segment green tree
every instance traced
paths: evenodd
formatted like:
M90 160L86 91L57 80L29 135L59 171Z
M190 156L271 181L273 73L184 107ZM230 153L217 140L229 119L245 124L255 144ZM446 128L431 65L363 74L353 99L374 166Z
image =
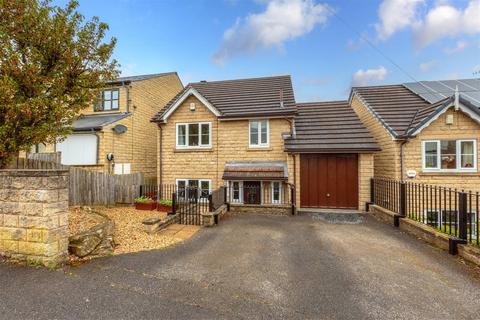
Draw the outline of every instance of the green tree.
M88 21L77 11L78 1L72 0L63 8L51 4L51 0L0 0L0 168L5 167L12 157L38 143L53 143L70 132L72 122L82 109L90 105L106 82L118 76L118 62L111 57L117 39L104 40L108 25L101 22L95 17Z

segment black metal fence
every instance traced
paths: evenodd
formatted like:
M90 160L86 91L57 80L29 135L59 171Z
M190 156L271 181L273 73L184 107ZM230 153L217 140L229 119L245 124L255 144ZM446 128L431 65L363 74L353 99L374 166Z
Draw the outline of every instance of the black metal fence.
M158 202L162 200L170 200L172 205L172 214L179 214L179 224L202 225L202 220L201 213L212 212L227 202L225 187L221 187L211 192L197 187L179 187L174 184L164 184L160 185L140 185L140 196L148 197ZM217 218L215 221L218 222Z
M179 215L179 224L198 225L202 225L202 219L201 214L205 213L210 211L210 194L202 194L202 190L198 188L194 187L186 187L182 188L177 188L176 192L172 193L173 204L172 202L173 213Z
M399 214L400 215L427 225L441 232L476 245L480 245L480 222L479 213L480 198L478 193L440 186L378 178L371 179L371 202L379 206Z
M176 192L177 188L178 187L174 184L150 184L152 185L146 184L148 185L141 185L140 188L140 196L142 196L150 198L156 201L165 200L172 200L172 194Z

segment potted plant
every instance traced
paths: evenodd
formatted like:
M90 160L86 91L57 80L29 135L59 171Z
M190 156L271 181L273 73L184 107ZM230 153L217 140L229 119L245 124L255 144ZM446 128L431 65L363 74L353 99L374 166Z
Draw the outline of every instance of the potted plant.
M135 199L135 209L140 210L155 210L157 206L157 204L152 198L144 197L146 196L142 196Z
M172 200L168 199L163 199L158 202L158 206L157 207L158 211L167 212L171 212L172 210Z

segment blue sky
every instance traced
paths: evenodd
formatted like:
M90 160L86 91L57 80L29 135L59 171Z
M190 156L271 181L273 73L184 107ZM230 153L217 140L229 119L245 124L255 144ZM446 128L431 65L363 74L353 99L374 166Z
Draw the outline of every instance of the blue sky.
M109 36L114 36L119 40L113 56L121 63L123 75L177 71L184 83L202 80L219 80L285 74L292 75L297 102L305 101L346 99L351 85L402 83L415 80L432 80L480 77L480 0L435 1L423 0L361 0L339 1L301 0L197 0L186 1L172 0L80 0L80 12L87 17L97 16L110 26ZM377 50L396 63L405 73L383 56Z

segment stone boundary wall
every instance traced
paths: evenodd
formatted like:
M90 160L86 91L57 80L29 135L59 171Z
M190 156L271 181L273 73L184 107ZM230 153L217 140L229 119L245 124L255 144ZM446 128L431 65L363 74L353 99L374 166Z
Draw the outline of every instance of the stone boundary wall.
M69 170L10 169L12 170L0 170L0 254L13 260L30 264L54 267L67 261L68 253L68 208L69 186Z
M399 218L399 228L400 230L413 235L418 238L432 245L444 250L448 251L449 247L449 235L439 232L424 224L407 218ZM480 266L480 247L478 247L471 245L458 244L458 255L464 259ZM376 205L370 205L370 209L369 214L376 218L379 221L393 226L394 217L399 215Z
M257 205L235 204L230 204L231 213L250 214L257 214L280 215L291 215L291 211L292 209L291 205Z

